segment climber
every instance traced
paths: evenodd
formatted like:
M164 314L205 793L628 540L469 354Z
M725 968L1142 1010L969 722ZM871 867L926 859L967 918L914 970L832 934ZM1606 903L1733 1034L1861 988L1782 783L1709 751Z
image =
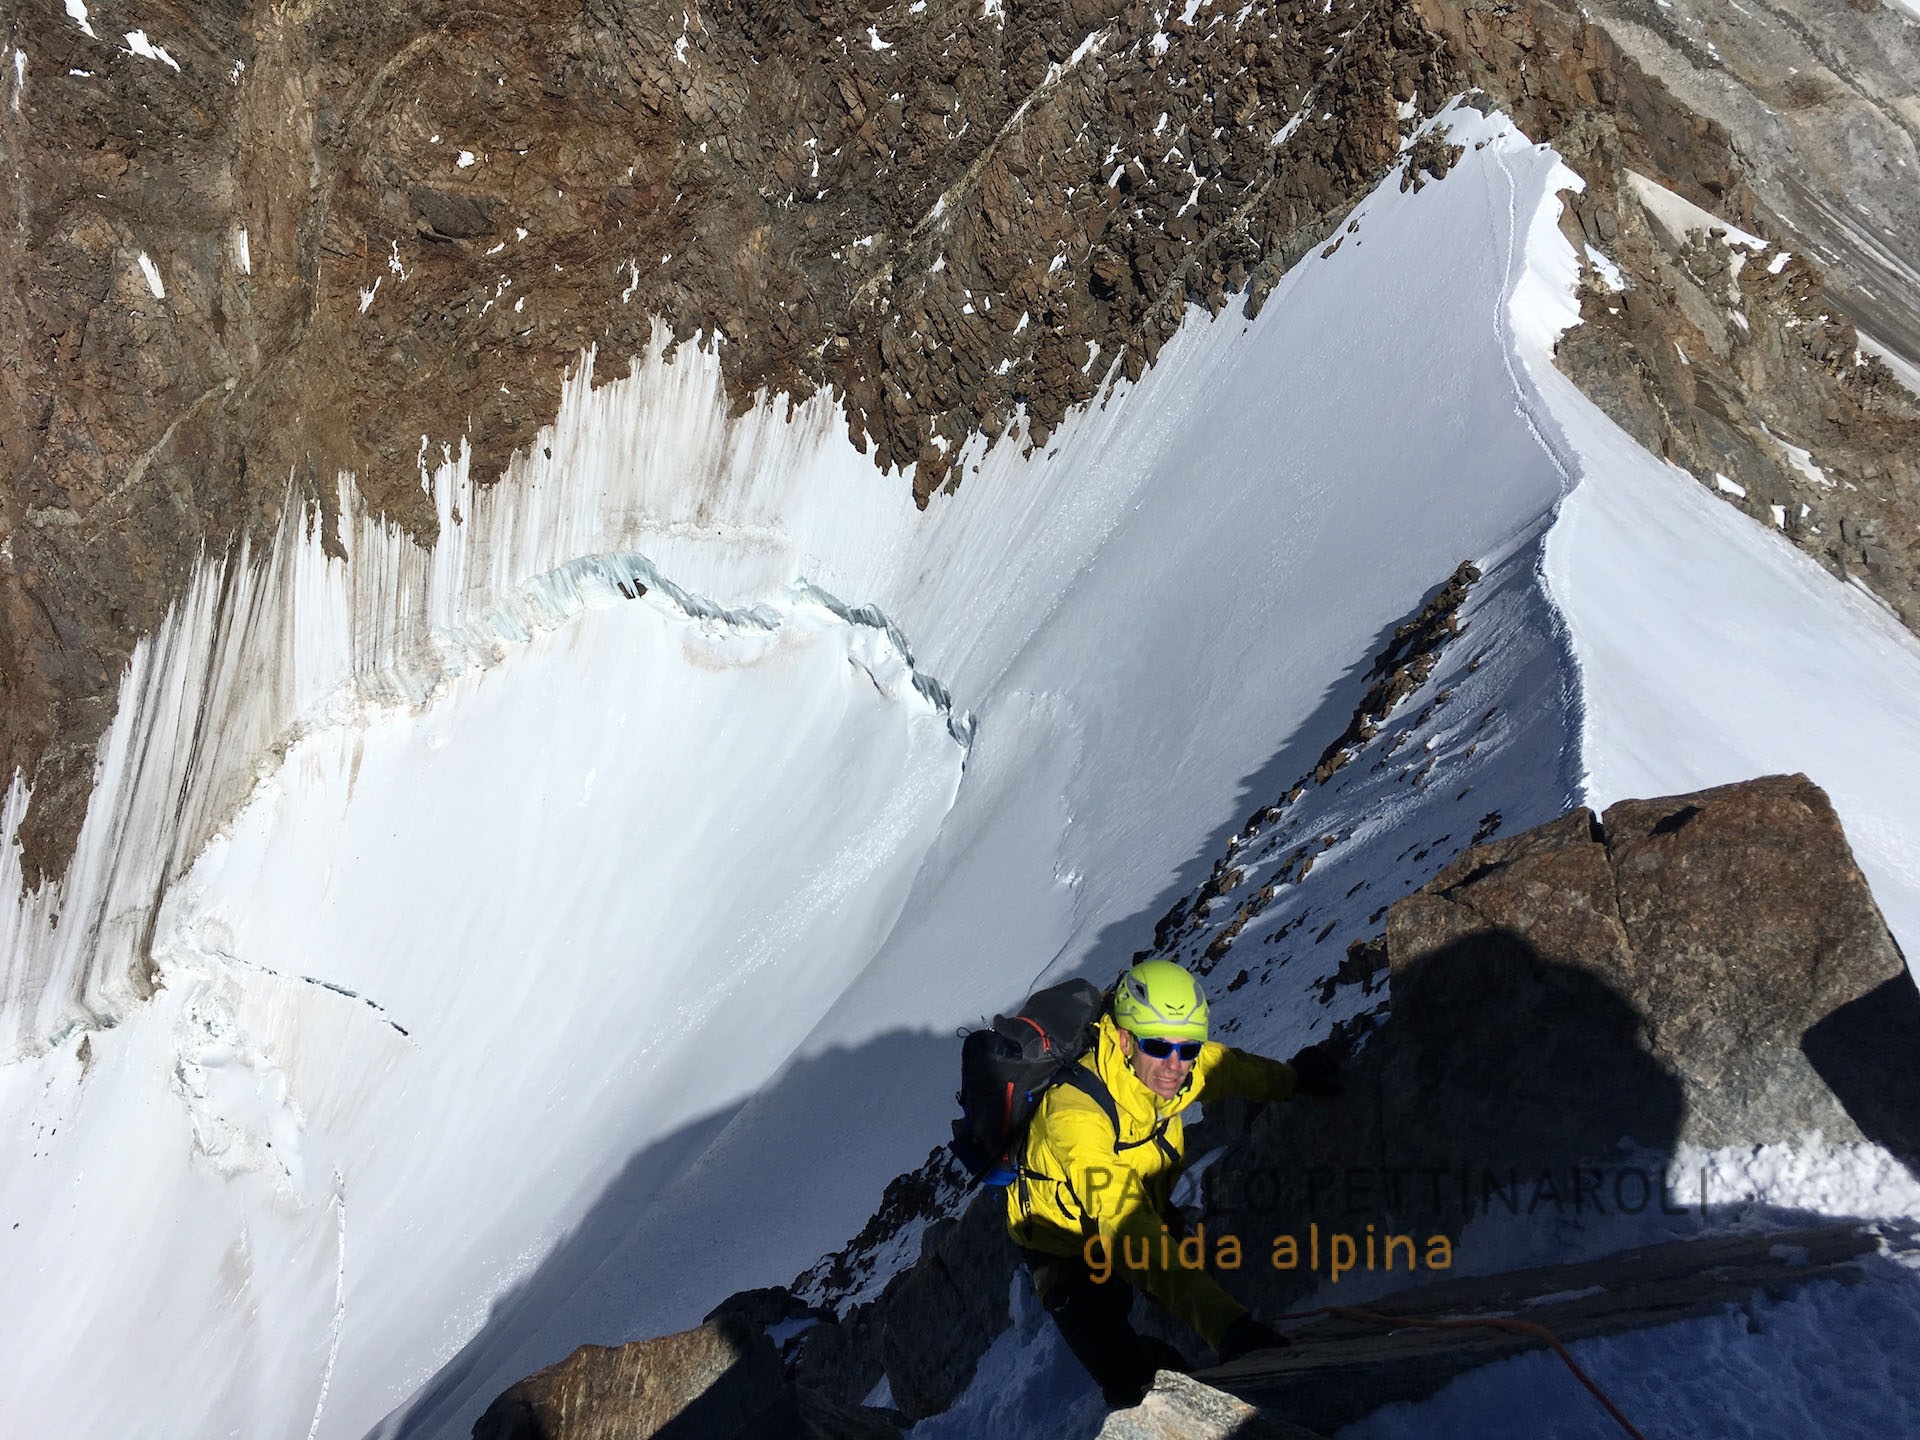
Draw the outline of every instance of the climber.
M1150 959L1132 967L1116 985L1110 1012L1099 1017L1097 1038L1068 1077L1045 1092L1028 1130L1016 1179L1007 1190L1008 1229L1029 1265L1037 1295L1071 1349L1115 1409L1140 1403L1158 1368L1187 1369L1173 1346L1135 1333L1128 1318L1136 1286L1203 1337L1223 1361L1289 1343L1232 1298L1206 1270L1163 1264L1163 1235L1178 1241L1185 1227L1169 1198L1184 1163L1182 1112L1193 1103L1232 1095L1259 1102L1337 1091L1336 1065L1329 1050L1314 1046L1287 1064L1208 1041L1208 1001L1193 976L1170 960ZM1148 1264L1133 1265L1144 1242Z

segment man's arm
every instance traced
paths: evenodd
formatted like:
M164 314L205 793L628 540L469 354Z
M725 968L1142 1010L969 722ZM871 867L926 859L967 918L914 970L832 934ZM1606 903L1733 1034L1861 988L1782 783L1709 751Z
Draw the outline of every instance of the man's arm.
M1291 1065L1213 1042L1207 1042L1196 1064L1194 1079L1195 1098L1201 1102L1224 1095L1234 1095L1252 1101L1279 1101L1291 1097L1298 1087L1298 1079Z

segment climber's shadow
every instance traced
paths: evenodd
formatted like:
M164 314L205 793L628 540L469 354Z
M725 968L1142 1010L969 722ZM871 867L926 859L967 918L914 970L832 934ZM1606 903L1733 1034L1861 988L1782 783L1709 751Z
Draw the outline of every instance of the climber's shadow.
M1643 1045L1641 1017L1633 1005L1595 971L1551 961L1511 930L1493 929L1464 936L1417 958L1391 979L1392 1019L1379 1033L1373 1069L1381 1089L1379 1148L1389 1162L1513 1167L1564 1166L1618 1154L1627 1141L1637 1150L1670 1153L1680 1133L1686 1105L1680 1080Z
M1920 992L1909 970L1839 1008L1805 1032L1800 1045L1811 1066L1831 1090L1864 1136L1899 1158L1916 1177L1920 1177L1920 1061L1916 1061L1916 1037L1920 1037Z
M1230 1285L1256 1308L1279 1314L1328 1278L1304 1259L1312 1224L1323 1238L1338 1233L1356 1236L1402 1234L1417 1237L1422 1256L1434 1235L1456 1244L1470 1222L1497 1206L1544 1232L1572 1210L1587 1220L1603 1220L1623 1200L1634 1210L1663 1203L1660 1163L1677 1144L1685 1111L1682 1084L1643 1044L1641 1019L1633 1005L1594 971L1553 962L1514 932L1495 929L1462 936L1417 958L1393 976L1391 1017L1368 1036L1346 1066L1344 1094L1268 1107L1207 1176L1207 1207L1221 1232L1239 1235L1251 1261ZM1279 1235L1294 1235L1304 1258L1290 1270L1267 1263ZM1423 1273L1377 1277L1385 1288L1442 1277Z

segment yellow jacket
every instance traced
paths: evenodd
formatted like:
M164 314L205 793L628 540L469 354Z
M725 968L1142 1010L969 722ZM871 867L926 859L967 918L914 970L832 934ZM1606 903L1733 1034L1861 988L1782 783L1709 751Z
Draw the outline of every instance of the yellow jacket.
M1231 1093L1252 1100L1279 1100L1292 1094L1296 1082L1291 1066L1212 1042L1206 1042L1184 1089L1170 1100L1159 1097L1134 1075L1112 1017L1101 1017L1096 1044L1080 1062L1104 1082L1115 1103L1119 1132L1095 1099L1071 1084L1057 1083L1044 1094L1028 1129L1020 1175L1007 1191L1008 1232L1020 1247L1054 1257L1082 1257L1089 1237L1104 1236L1117 1275L1141 1287L1216 1348L1228 1325L1247 1312L1207 1272L1161 1264L1162 1217L1184 1162L1183 1111L1192 1104ZM1148 1242L1149 1264L1143 1268L1127 1264L1123 1240L1130 1238L1137 1258L1142 1240Z

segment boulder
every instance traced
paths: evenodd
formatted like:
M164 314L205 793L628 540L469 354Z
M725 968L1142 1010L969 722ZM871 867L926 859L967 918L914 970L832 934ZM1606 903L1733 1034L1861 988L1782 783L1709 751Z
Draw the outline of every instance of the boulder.
M881 1413L839 1404L786 1382L773 1342L741 1317L730 1312L693 1330L616 1347L582 1346L568 1358L515 1384L495 1400L473 1427L473 1440L646 1440L656 1435L681 1440L898 1440L900 1432Z
M1096 1440L1319 1440L1318 1434L1268 1414L1246 1402L1185 1375L1163 1370L1139 1406L1110 1413Z
M675 1420L701 1435L733 1436L783 1399L784 1387L779 1359L767 1338L741 1321L725 1319L689 1331L616 1347L582 1346L566 1359L515 1384L494 1401L473 1428L474 1440L645 1440Z
M1467 1222L1479 1215L1527 1227L1540 1259L1594 1218L1691 1203L1665 1162L1683 1142L1706 1147L1791 1142L1814 1130L1837 1142L1871 1139L1913 1162L1920 1145L1920 1081L1910 1058L1920 999L1824 794L1805 777L1784 775L1664 799L1623 801L1598 817L1581 808L1531 831L1475 846L1387 913L1384 937L1391 993L1386 1020L1360 1022L1342 1096L1267 1107L1206 1176L1209 1232L1240 1237L1250 1260L1221 1279L1257 1309L1278 1312L1327 1282L1332 1235L1351 1235L1362 1280L1389 1288L1438 1278ZM1374 1242L1410 1235L1421 1259L1370 1278ZM1271 1251L1291 1234L1303 1258L1289 1269Z
M1677 1138L1706 1146L1765 1142L1819 1129L1830 1139L1862 1139L1860 1129L1802 1051L1802 1038L1839 1009L1907 973L1826 795L1805 776L1765 777L1689 795L1616 803L1597 821L1584 808L1520 836L1474 848L1389 912L1386 936L1396 1009L1446 1001L1414 994L1434 957L1505 933L1548 966L1566 965L1606 985L1637 1017L1640 1049L1679 1083L1683 1108Z

